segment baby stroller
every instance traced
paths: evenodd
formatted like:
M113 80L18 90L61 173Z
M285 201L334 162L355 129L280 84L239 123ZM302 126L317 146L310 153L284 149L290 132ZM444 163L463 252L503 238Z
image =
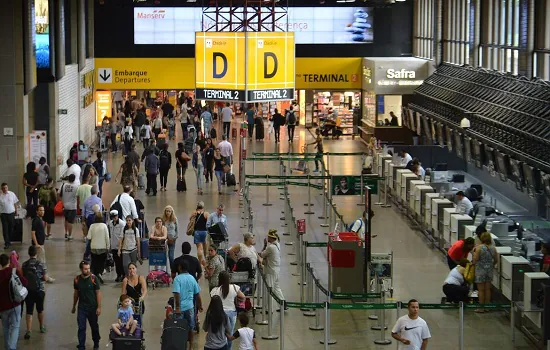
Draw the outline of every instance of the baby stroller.
M133 336L127 335L119 336L111 328L109 335L110 342L112 343L114 349L121 349L126 348L135 349L139 347L143 350L146 349L144 336L143 325L143 316L142 318L143 302L139 302L133 305L134 317L138 325L135 332ZM121 306L120 301L117 305L117 311Z

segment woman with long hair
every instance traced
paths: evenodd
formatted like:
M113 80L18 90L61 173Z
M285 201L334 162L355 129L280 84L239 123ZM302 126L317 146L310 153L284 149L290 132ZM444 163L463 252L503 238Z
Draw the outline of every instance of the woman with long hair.
M197 143L193 154L192 163L196 173L197 189L197 194L201 195L203 192L202 186L203 184L203 177L205 174L205 160L204 155L201 150L201 148Z
M205 206L203 201L199 201L196 206L196 210L191 213L190 220L192 222L194 222L194 243L197 247L197 257L202 266L205 264L205 256L206 238L208 234L206 224L208 219L209 213L205 211L204 206Z
M218 253L218 246L215 244L211 244L208 248L208 255L206 259L207 263L205 269L205 277L209 283L209 291L211 291L215 288L219 286L219 274L223 271L225 266L224 259Z
M163 214L162 219L167 230L167 238L168 254L170 266L173 266L174 262L174 255L176 243L178 236L178 220L175 214L174 208L169 205L165 207Z
M206 145L204 151L203 150L205 161L205 171L206 183L210 182L208 181L213 181L214 157L215 149L213 142L211 138L206 139Z
M491 235L488 231L480 235L481 244L476 247L473 254L472 264L475 264L475 282L477 286L479 295L479 304L486 304L491 302L491 285L494 271L498 265L499 256L492 244L491 239ZM489 311L485 309L476 309L475 312L481 313Z
M235 303L235 299L244 299L245 295L240 291L240 286L230 283L230 274L226 271L222 271L218 277L219 282L219 286L211 290L210 294L213 300L216 296L221 299L223 306L223 310L227 316L229 321L229 329L231 334L233 333L236 321L237 313ZM231 343L231 339L228 343L228 349L231 349L232 341Z
M214 153L213 159L214 165L214 172L217 179L218 194L222 195L221 194L221 188L223 181L224 175L223 169L225 164L225 160L224 159L221 155L219 147L216 147Z
M203 326L203 330L207 332L205 342L204 350L224 350L231 349L231 341L233 338L228 318L225 314L222 299L218 296L213 296L208 308Z
M135 222L132 216L128 215L126 218L126 224L123 230L123 236L119 243L118 250L118 255L122 257L123 266L125 267L125 275L129 274L128 273L127 266L131 263L135 264L140 258L140 234L135 224Z
M135 305L139 305L140 301L143 303L147 295L147 284L144 276L139 275L137 272L137 266L133 263L129 263L126 267L128 272L126 277L122 280L122 284L121 295L127 295L134 300ZM146 305L142 304L141 314L143 314L145 310L145 306Z
M135 185L137 182L138 170L134 163L130 160L132 159L126 158L121 166L120 165L119 171L115 177L115 183L119 183L119 176L120 178L120 183L123 187L130 186L132 190L136 190Z

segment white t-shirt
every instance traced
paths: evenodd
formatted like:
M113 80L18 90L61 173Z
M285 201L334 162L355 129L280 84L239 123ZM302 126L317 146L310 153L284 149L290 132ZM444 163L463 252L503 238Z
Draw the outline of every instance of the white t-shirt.
M401 165L403 166L407 166L407 165L411 160L412 162L412 158L410 154L409 153L405 153L405 155L402 159L402 161Z
M0 192L0 213L7 214L11 214L15 212L16 210L15 206L19 201L17 197L14 192L10 191L6 193Z
M458 271L458 267L456 267L451 270L444 283L447 284L456 285L461 286L464 282L464 276Z
M466 197L465 196L462 200L458 201L457 206L457 212L463 214L468 214L473 207L473 205L471 201Z
M77 185L76 184L76 180L72 183L67 183L63 184L60 190L61 194L61 197L63 204L65 210L76 210L77 208L77 195L76 197L77 190L79 186Z
M254 268L256 267L258 258L257 253L257 252L254 246L250 246L250 247L243 243L239 243L239 247L240 245L239 258L249 258L251 261L253 269Z
M353 224L351 227L351 231L352 231L358 234L360 238L364 240L365 238L365 226L366 226L362 219L357 219Z
M230 284L229 287L229 292L226 298L224 300L221 287L217 287L213 289L210 293L211 297L217 295L222 299L223 307L225 312L236 311L235 304L235 297L237 296L237 292L240 291L240 287L238 285Z
M239 346L239 350L254 350L253 340L254 338L254 330L248 327L244 327L237 330L239 334L240 343Z
M431 338L430 332L426 322L420 317L415 318L417 319L411 319L408 315L404 315L398 319L395 325L392 330L392 333L398 334L402 338L409 340L411 344L407 345L400 342L398 345L398 350L420 350L422 345L423 340Z
M223 108L221 113L222 115L222 121L225 122L231 122L232 120L232 118L233 112L231 108L226 106L226 107Z
M66 170L65 175L67 177L72 174L76 175L75 176L75 178L74 185L78 186L82 183L80 182L81 174L81 167L77 164L73 164Z
M150 125L147 123L143 125L142 128L145 129L145 136L142 138L146 139L150 139L151 138L151 134L152 130Z

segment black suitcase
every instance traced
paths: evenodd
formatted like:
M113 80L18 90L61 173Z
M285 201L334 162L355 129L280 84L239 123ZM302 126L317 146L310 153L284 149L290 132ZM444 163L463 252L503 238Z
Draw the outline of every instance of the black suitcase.
M227 186L236 186L236 182L235 175L231 173L227 173L229 174L226 174L226 182Z
M112 339L113 350L141 350L142 348L142 340L138 338L132 337L116 337Z
M173 319L165 319L163 327L163 332L161 338L161 350L186 350L188 341L189 326L186 320L177 318Z
M210 131L210 138L215 139L217 138L217 132L215 128L212 128Z
M185 179L181 180L178 179L177 182L177 192L183 192L187 190Z
M11 238L10 236L11 242L21 242L22 244L23 238L23 219L21 218L15 218L14 231L13 235Z

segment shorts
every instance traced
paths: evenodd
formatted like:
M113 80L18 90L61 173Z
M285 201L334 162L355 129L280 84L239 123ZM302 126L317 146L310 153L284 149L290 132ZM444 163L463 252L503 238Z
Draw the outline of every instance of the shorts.
M198 244L200 243L204 244L206 243L207 231L195 231L194 234L194 244Z
M183 319L187 321L189 325L189 329L191 330L195 329L195 317L194 308L187 310L181 312L183 316Z
M77 214L77 210L66 210L66 208L63 212L64 214L65 220L69 223L73 224L76 218Z
M36 305L36 309L38 313L42 313L44 309L44 305L45 293L44 291L28 291L28 294L25 300L26 310L26 314L29 315L33 315L33 313L35 305Z
M46 206L45 209L45 213L42 220L48 224L54 224L55 222L55 218L54 209L50 207Z

